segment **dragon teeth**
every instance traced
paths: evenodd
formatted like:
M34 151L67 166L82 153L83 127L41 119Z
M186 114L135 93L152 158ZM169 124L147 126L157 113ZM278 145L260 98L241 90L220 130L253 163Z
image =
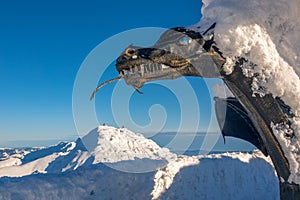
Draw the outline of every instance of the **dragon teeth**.
M170 67L166 65L162 64L154 63L150 63L152 64L142 64L134 66L130 66L129 69L120 71L123 75L133 75L135 73L139 73L142 77L146 74L152 73L150 74L157 73L159 71L166 70L164 69L169 69Z
M142 77L144 74L144 65L142 65L144 64L140 65L139 71L140 71Z
M153 72L157 71L157 65L155 64L151 66L153 67L152 68Z
M153 68L155 67L152 65L150 65L149 68L150 68L150 72L153 72L155 70Z
M125 70L121 70L120 73L120 74L125 75L133 75L135 72L140 73L141 76L145 76L143 75L151 73L156 73L157 71L161 71L167 69L171 68L170 67L164 64L153 63L149 65L145 64L143 64L135 66L130 66L129 69Z
M161 65L162 69L167 69L171 67L168 66L163 64Z

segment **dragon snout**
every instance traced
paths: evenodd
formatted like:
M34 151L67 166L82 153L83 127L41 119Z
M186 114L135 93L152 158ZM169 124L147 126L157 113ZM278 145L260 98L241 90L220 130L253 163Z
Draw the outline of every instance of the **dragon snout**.
M119 73L123 70L127 70L131 68L133 66L135 66L151 62L156 62L158 58L159 58L166 53L166 51L150 47L151 48L146 48L131 46L125 49L125 51L117 58L116 67L116 68Z
M137 48L131 47L127 47L129 48L126 48L124 52L117 58L116 68L118 72L119 72L124 69L125 69L125 65L130 61L138 58L138 53Z

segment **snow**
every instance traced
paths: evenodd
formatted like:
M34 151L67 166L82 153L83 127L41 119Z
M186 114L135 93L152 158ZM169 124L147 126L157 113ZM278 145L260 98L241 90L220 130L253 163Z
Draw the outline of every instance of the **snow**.
M6 167L20 165L21 163L20 159L18 158L13 157L9 157L9 158L1 160L0 165L0 169Z
M107 162L111 163L120 161L125 160L130 160L147 158L155 160L171 160L176 157L176 154L171 153L167 148L160 148L156 143L151 140L145 140L145 137L141 134L137 134L130 131L125 128L118 129L116 128L105 126L99 126L99 128L94 130L87 135L82 140L85 146L95 157L94 164L102 162L103 163Z
M299 148L297 148L299 144L297 143L299 142L294 139L289 139L291 140L285 139L288 138L293 132L293 131L288 124L280 123L282 124L275 124L271 123L271 127L275 136L280 139L279 140L280 144L286 148L285 150L289 152L293 156L289 156L289 161L291 170L291 174L288 181L291 182L295 182L299 183L300 181L300 173L298 169L300 168L300 161Z
M101 126L75 142L63 142L51 147L36 149L18 159L16 164L12 164L14 160L12 154L0 161L0 199L153 199L250 199L279 199L279 182L270 158L265 156L258 150L251 153L227 153L211 155L188 156L171 153L168 149L159 147L156 143L140 134L134 133L124 128L116 128L108 126ZM163 160L165 164L157 163ZM145 169L146 165L151 167ZM12 163L8 162L11 158ZM24 163L20 163L23 159Z
M269 160L264 157L261 152L254 152L253 154L237 153L231 153L214 155L202 156L198 159L198 165L196 158L189 158L190 162L186 162L183 157L183 163L189 163L179 171L179 173L173 178L171 187L165 190L159 197L161 199L279 199L279 191L278 180L272 167ZM178 167L178 163L172 163L166 167L171 169L164 171L168 174Z
M170 188L177 173L179 173L182 168L199 164L199 157L194 157L182 156L184 157L180 157L175 160L170 162L164 169L158 169L154 177L154 183L155 181L154 187L151 194L152 195L152 199L158 199L166 190Z
M35 173L46 173L46 169L51 162L59 156L58 154L53 154L33 161L29 163L22 165L17 165L4 167L0 168L0 176L20 177L22 176L29 175Z
M54 146L47 148L35 148L32 152L23 150L19 151L19 150L14 154L8 155L10 156L0 162L0 177L4 176L15 177L19 177L36 173L47 173L47 169L50 163L52 163L59 157L67 155L72 149L76 144L73 142L66 143L62 142Z
M202 12L203 16L198 24L191 27L203 33L209 27L215 22L214 39L218 47L226 58L226 62L224 66L224 71L228 74L232 73L235 62L238 58L243 57L249 61L241 67L246 77L253 77L252 89L254 97L258 98L270 93L275 97L280 97L286 104L290 106L295 117L291 118L291 127L294 131L295 137L286 137L284 131L280 131L273 129L274 133L282 146L282 148L290 164L292 173L289 179L290 182L294 182L300 184L300 154L300 82L300 39L299 35L300 29L300 4L299 0L280 0L276 1L270 0L203 0ZM207 37L211 37L210 32Z

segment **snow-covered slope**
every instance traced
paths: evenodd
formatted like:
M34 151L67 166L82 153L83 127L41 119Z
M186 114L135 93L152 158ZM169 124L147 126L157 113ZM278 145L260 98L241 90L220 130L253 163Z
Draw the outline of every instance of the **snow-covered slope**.
M162 148L152 141L123 128L119 129L107 126L101 126L92 131L86 136L74 142L63 142L48 148L41 148L25 154L19 154L18 162L7 164L9 160L14 158L9 156L4 160L0 161L0 199L134 199L242 199L246 198L255 199L279 199L278 180L270 160L257 150L251 154L239 153L231 153L201 156L184 156L171 153L168 149Z
M5 176L15 177L33 174L34 173L47 173L47 167L54 161L61 156L65 156L74 148L75 144L74 142L67 143L62 142L54 146L47 148L38 148L34 149L30 152L23 153L13 154L0 161L0 177ZM17 157L14 155L18 155Z
M279 188L278 179L272 166L269 159L265 158L261 152L254 152L253 154L237 153L227 153L223 154L194 157L185 157L179 158L175 161L170 163L164 169L156 171L155 178L155 184L152 193L154 199L229 199L233 200L238 199L279 199Z
M300 29L300 0L250 0L203 0L202 16L201 21L192 27L203 33L212 24L216 23L214 31L214 39L218 47L225 57L227 62L224 66L224 70L229 74L232 72L236 59L243 57L249 61L241 66L243 72L246 77L253 77L252 87L253 95L257 97L270 93L275 97L280 97L285 103L291 107L294 117L290 119L291 125L282 123L276 124L271 123L270 126L281 145L284 152L290 164L291 174L288 181L300 184L300 88L300 39L299 35ZM293 128L295 137L288 137Z

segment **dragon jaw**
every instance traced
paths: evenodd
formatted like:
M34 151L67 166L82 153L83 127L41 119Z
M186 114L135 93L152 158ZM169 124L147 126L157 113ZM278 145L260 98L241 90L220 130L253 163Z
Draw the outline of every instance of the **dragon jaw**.
M160 38L155 45L149 48L143 48L134 46L130 46L117 58L116 68L119 73L125 80L127 84L137 89L143 86L147 82L158 80L176 79L182 76L193 76L211 78L221 77L218 69L211 55L212 53L212 41L205 41L200 34L194 31L183 28L174 28L165 32ZM218 54L220 58L222 55Z

